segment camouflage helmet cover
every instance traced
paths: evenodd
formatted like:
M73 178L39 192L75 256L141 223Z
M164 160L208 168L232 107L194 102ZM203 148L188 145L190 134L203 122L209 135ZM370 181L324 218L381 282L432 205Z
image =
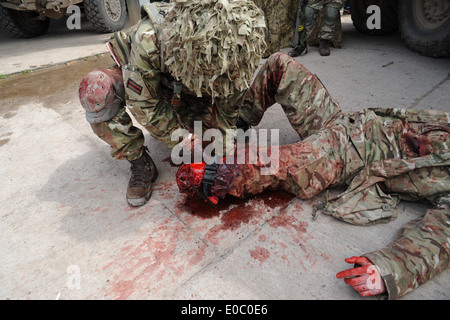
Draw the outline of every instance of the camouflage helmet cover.
M188 88L201 97L203 93L211 96L213 100L217 97L228 97L238 92L242 92L248 89L266 46L264 39L266 27L263 12L250 0L202 0L198 1L182 0L174 0L174 7L166 17L161 29L162 54L168 71Z

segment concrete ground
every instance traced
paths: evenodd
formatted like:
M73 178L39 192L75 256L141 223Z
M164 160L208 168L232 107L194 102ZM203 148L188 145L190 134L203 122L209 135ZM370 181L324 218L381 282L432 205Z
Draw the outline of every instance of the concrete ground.
M139 208L131 208L126 203L125 192L129 176L129 163L110 158L108 147L91 132L77 97L78 85L85 73L98 66L108 66L111 62L102 44L109 36L96 34L87 26L75 31L66 30L63 24L54 23L48 34L37 39L19 40L2 33L0 37L0 74L14 74L0 81L0 218L0 299L312 299L362 299L356 292L335 277L336 273L349 267L343 259L382 248L390 242L402 225L423 215L429 206L424 203L413 204L402 202L398 219L387 224L365 227L356 227L323 215L312 221L312 206L317 199L303 201L281 192L268 193L243 201L227 199L216 209L192 203L179 194L174 179L176 168L168 161L171 151L146 133L146 142L157 164L160 173L149 204ZM320 57L317 48L310 48L308 54L297 59L318 75L345 111L376 107L428 108L450 111L450 61L419 56L404 47L398 34L381 37L368 37L355 32L348 15L343 20L345 42L343 49L333 49L330 57ZM438 276L402 299L450 300L450 270ZM290 127L279 106L275 104L264 118L260 128L280 128L282 144L300 140Z

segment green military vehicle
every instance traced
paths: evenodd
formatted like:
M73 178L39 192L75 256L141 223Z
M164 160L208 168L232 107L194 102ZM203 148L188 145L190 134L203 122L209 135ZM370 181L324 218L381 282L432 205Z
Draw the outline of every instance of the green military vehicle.
M26 38L35 37L46 33L49 27L50 19L60 19L68 16L68 8L73 5L78 5L84 14L97 31L109 33L122 29L125 23L127 15L126 0L0 0L0 25L8 32L17 37Z
M10 33L17 37L24 38L30 38L42 35L46 33L49 27L49 23L51 19L57 19L68 18L72 13L70 7L74 5L78 6L83 14L98 32L109 33L121 30L124 26L128 17L132 24L136 23L140 17L141 6L151 3L166 3L171 1L169 0L158 1L154 0L0 0L0 26Z
M450 0L350 0L352 20L355 27L359 32L372 35L382 35L392 33L399 29L405 44L412 50L426 56L435 57L450 57ZM34 37L46 33L49 26L49 19L58 19L67 16L67 8L72 5L79 5L83 10L85 15L98 32L114 32L123 28L127 15L127 7L132 21L137 19L139 15L139 9L141 5L150 2L158 2L153 0L4 0L0 0L0 24L9 32L18 37ZM380 7L381 23L381 29L369 29L366 22L373 12L367 10L372 4Z
M375 35L383 35L395 32L399 29L402 39L408 48L423 55L433 57L450 57L450 0L350 0L350 7L353 24L358 31L366 34ZM367 21L374 12L368 9L371 5L375 5L380 8L381 24L381 28L368 28Z

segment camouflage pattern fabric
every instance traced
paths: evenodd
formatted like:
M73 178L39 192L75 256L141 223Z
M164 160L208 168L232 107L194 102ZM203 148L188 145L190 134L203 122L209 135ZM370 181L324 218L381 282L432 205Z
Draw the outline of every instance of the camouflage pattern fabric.
M258 66L266 46L264 39L266 25L262 11L251 1L243 0L231 0L225 1L210 0L206 1L176 1L174 8L170 11L161 27L160 39L162 44L162 55L167 69L177 80L181 80L188 89L196 93L197 97L202 97L204 93L214 99L217 97L226 98L236 93L245 91L250 85L252 77Z
M160 40L160 29L149 18L144 7L142 20L128 30L115 33L109 42L113 57L121 67L126 97L126 106L131 115L154 137L172 149L178 142L171 139L172 133L179 128L193 132L194 121L202 121L203 130L216 127L225 135L227 129L235 129L239 113L239 104L259 63L261 51L264 47L263 31L264 27L261 11L251 3L252 9L247 6L247 1L232 1L220 1L221 4L229 3L231 7L226 7L230 15L236 14L233 18L240 19L240 23L249 22L249 25L236 24L236 38L226 37L228 45L235 49L236 42L241 48L241 66L238 61L227 61L231 56L236 60L236 52L223 51L219 48L209 48L217 51L220 61L211 61L206 57L202 57L205 63L211 62L210 68L205 67L201 70L192 70L188 68L182 72L178 70L176 76L183 76L183 87L179 104L175 106L173 100L175 80L169 72L170 67L176 62L161 54L162 46L175 50L176 41L167 37L163 45ZM121 111L112 120L93 126L94 131L113 148L112 155L117 159L134 160L138 154L142 153L142 134L138 128L132 126L128 114ZM227 78L219 83L215 74L208 75L217 80L214 84L223 90L213 101L210 80L207 73L218 71L224 72ZM213 21L219 12L207 10L203 13L214 13L214 17L208 16L212 28L219 23ZM181 7L190 3L199 3L192 1L180 1L172 11L177 12L177 5ZM233 79L228 79L233 68L236 73ZM190 55L199 50L191 46ZM233 90L230 85L226 86L226 82L236 84ZM198 58L185 55L184 60ZM211 0L203 3L214 4L219 2ZM208 84L208 88L203 87L201 79ZM205 42L198 38L198 43L204 46ZM207 43L211 43L209 38Z
M290 47L294 36L294 21L297 10L298 0L281 0L277 1L265 0L254 0L254 3L263 10L267 25L267 33L266 37L267 49L264 56L267 57L283 48Z
M96 135L111 146L111 156L117 159L125 159L132 161L141 157L144 145L144 137L142 131L133 125L131 117L128 114L125 107L122 107L116 115L111 120L93 124L91 124L91 128Z
M291 123L303 139L301 142L279 147L279 171L272 175L261 174L265 161L254 164L223 164L219 166L212 192L216 197L224 197L226 193L239 197L246 197L260 193L265 189L284 189L303 199L314 197L330 186L349 186L346 191L332 198L326 198L317 206L322 212L349 223L363 226L392 220L397 217L396 206L400 200L414 201L426 199L439 206L448 205L428 211L422 220L406 227L397 240L384 249L368 254L367 258L381 268L390 298L398 298L447 268L449 264L450 245L449 241L450 165L450 118L448 113L434 110L370 109L344 114L315 75L289 56L279 53L270 57L257 75L244 100L245 118L250 124L257 124L268 107L277 102L281 104ZM272 150L265 150L268 155Z
M308 43L311 46L317 46L320 39L329 40L334 47L339 48L342 46L342 27L341 23L340 10L343 6L343 0L309 0L305 8L306 12L305 23L307 31Z
M333 123L340 115L341 109L338 103L331 97L318 78L298 62L286 55L281 53L275 53L269 58L258 72L250 88L245 95L241 106L240 117L252 126L258 125L267 109L277 102L281 104L285 113L292 126L303 139L314 134Z

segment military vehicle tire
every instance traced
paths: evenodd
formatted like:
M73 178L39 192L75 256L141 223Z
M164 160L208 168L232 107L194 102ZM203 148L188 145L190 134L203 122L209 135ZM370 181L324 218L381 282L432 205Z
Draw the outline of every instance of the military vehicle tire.
M356 30L362 33L370 35L385 35L390 34L398 30L398 0L351 0L350 3L351 17ZM369 29L367 26L367 20L372 14L367 12L367 8L371 5L377 5L380 9L381 29Z
M98 32L102 32L107 33L114 32L120 30L124 27L126 18L127 16L127 12L125 0L84 0L84 6L86 17Z
M31 38L39 36L44 34L48 31L49 25L49 19L40 19L39 14L35 12L19 11L6 8L0 5L0 25L9 33L16 37L23 38Z
M400 8L399 23L402 37L408 48L423 55L431 57L450 57L450 5L448 1L444 0L433 1L415 0L400 0Z

